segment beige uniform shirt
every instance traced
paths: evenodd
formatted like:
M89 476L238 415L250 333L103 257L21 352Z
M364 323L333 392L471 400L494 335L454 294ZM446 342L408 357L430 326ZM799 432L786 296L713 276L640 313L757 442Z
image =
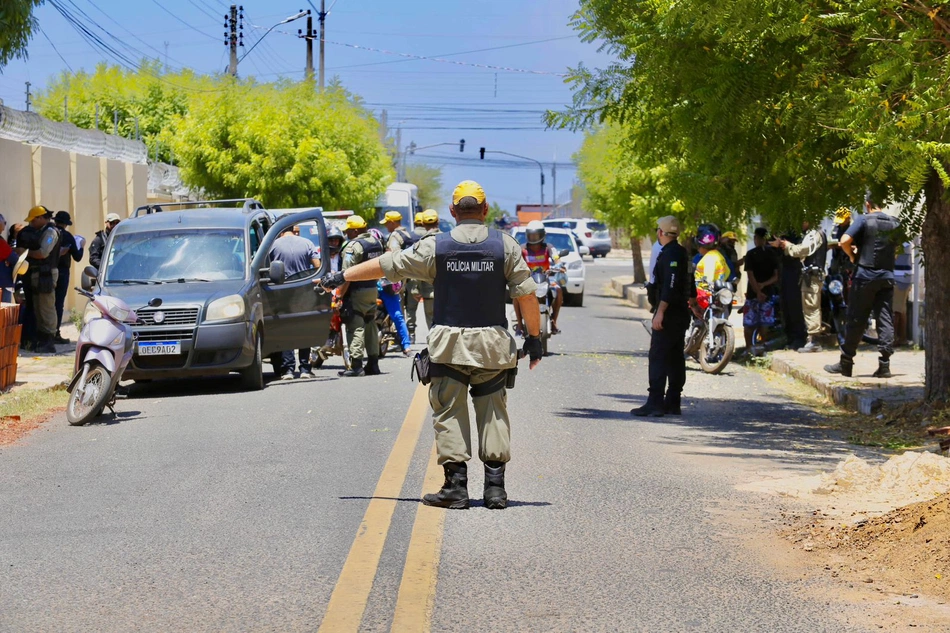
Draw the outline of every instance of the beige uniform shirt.
M405 228L400 226L396 230L392 231L387 241L386 250L392 252L397 252L404 249L405 239L401 232L404 231L408 231Z
M507 369L517 366L517 345L507 328L499 326L484 328L464 328L439 325L434 325L428 336L428 348L432 361L437 363L469 366L487 369ZM379 261L386 277L394 282L409 278L432 283L436 273L436 240L428 235L416 244L413 248L395 253L384 254ZM524 261L521 247L514 238L505 234L505 275L512 299L535 293L536 286ZM465 220L451 231L452 238L461 243L478 243L487 240L489 228L476 220Z

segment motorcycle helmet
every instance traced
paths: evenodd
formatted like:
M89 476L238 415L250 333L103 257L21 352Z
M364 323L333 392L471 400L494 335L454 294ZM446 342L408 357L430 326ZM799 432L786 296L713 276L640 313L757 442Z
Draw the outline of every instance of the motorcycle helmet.
M714 248L717 244L720 238L720 233L719 228L714 224L706 223L700 225L697 230L695 241L696 245L700 247L710 248Z
M327 231L327 239L330 253L334 255L340 251L344 241L344 237L340 229L336 225L331 225Z
M540 220L530 221L526 228L526 238L528 244L539 244L544 242L546 233L544 224Z
M374 228L372 228L367 231L371 234L371 235L381 242L384 242L382 234L380 231Z

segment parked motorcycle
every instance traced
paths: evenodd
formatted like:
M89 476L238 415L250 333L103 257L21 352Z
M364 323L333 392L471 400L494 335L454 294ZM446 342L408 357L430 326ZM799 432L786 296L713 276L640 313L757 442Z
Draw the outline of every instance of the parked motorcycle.
M347 342L346 329L340 314L340 309L342 305L342 299L339 294L338 290L334 290L331 305L330 334L327 341L322 347L312 347L310 353L310 364L317 369L321 368L326 360L332 356L341 356L345 370L350 369L351 365Z
M136 313L121 299L77 288L80 294L90 300L76 347L74 375L66 389L70 394L66 411L68 423L73 426L86 424L99 415L106 406L113 412L117 386L132 357L134 344L130 324L137 321Z
M716 282L711 293L697 288L697 302L703 311L703 318L694 318L686 334L684 352L697 360L705 373L718 374L728 365L734 353L735 347L735 335L729 319L733 298L733 288L729 282Z
M847 324L847 305L845 299L845 285L849 281L839 273L825 275L822 296L822 321L823 329L836 334L838 345L844 344ZM868 327L862 337L863 342L872 345L878 345L878 338L876 332L876 327L869 318Z

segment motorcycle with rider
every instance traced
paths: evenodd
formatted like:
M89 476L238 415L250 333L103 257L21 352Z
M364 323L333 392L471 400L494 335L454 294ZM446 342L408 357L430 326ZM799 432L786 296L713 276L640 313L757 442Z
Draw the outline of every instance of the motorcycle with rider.
M544 223L536 220L529 223L526 228L526 243L522 251L522 255L532 273L532 277L538 285L538 297L542 312L542 324L541 333L542 345L546 354L547 341L550 337L561 332L557 325L559 315L564 299L563 287L568 283L564 265L560 263L560 256L557 250L545 241L546 233ZM524 328L518 302L514 303L516 321L515 331L518 336L523 336Z
M685 353L699 361L704 372L717 375L728 365L735 351L735 335L729 319L735 289L730 279L730 269L724 255L717 249L721 233L715 224L701 224L697 230L695 241L699 254L694 273L697 308L694 312L695 318L687 331L684 346Z

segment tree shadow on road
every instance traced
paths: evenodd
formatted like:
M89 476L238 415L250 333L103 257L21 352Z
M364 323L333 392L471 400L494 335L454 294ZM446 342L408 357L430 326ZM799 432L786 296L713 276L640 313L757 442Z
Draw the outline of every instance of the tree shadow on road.
M557 417L626 424L653 424L665 426L671 432L662 436L660 442L683 449L683 454L722 455L759 459L766 457L784 463L800 464L804 462L833 463L850 452L872 454L871 450L849 444L841 434L823 423L821 414L797 403L768 397L752 400L724 398L684 398L682 416L634 417L626 407L645 402L645 397L627 394L600 394L616 401L621 408L566 408L556 413Z

